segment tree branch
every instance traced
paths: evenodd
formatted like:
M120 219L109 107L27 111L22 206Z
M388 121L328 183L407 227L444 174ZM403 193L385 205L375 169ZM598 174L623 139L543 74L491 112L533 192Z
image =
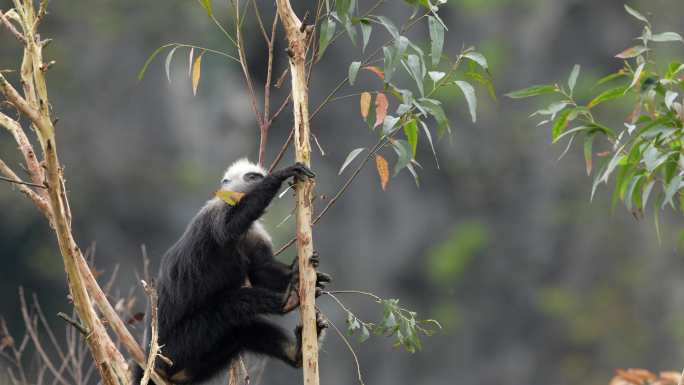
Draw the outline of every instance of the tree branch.
M318 349L318 336L316 322L315 295L316 272L310 262L310 257L313 252L312 226L311 222L312 212L311 197L313 196L314 180L308 179L297 181L296 186L296 207L298 251L298 260L300 276L300 284L299 291L301 320L303 325L302 336L303 374L305 385L319 385ZM297 161L310 167L310 132L308 102L308 88L306 72L306 53L311 29L304 26L297 16L292 8L289 0L276 0L277 10L285 30L288 42L288 50L292 87L292 93L294 120L294 133L295 155Z

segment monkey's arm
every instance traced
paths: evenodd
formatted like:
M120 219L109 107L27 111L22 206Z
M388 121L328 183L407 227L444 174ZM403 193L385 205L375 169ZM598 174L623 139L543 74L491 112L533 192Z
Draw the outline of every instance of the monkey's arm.
M303 165L297 164L265 176L263 180L248 193L234 206L228 212L225 223L224 234L229 234L236 239L247 231L253 222L260 218L278 191L283 182L290 177L302 178L307 177L313 177L314 175L310 170Z

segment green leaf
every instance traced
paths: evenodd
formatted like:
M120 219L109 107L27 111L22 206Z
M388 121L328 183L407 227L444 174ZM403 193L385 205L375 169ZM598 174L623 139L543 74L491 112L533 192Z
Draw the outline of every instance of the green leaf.
M625 3L624 7L627 12L634 17L639 20L649 25L650 25L650 23L647 18L637 11L626 4Z
M337 0L335 1L337 14L339 18L343 21L349 17L351 9L351 0Z
M175 51L180 47L176 46L170 50L165 60L165 71L167 78L168 82L171 83L170 70L170 66L172 59L173 56L175 52Z
M483 54L476 52L469 52L463 55L463 56L475 62L480 65L483 69L488 70L488 64L487 60Z
M617 78L623 77L627 75L624 72L620 71L619 72L613 73L606 76L600 79L594 86L595 87L601 86L602 85Z
M437 169L440 169L439 163L436 151L431 134L426 124L422 121L420 121L421 126L423 130L423 131L427 138L432 151L436 166Z
M425 95L424 94L424 76L422 64L419 57L414 54L409 54L406 63L408 67L409 73L416 83L418 87L421 96Z
M366 341L370 338L370 333L368 329L365 325L366 324L362 324L361 329L361 334L359 338L359 342L362 343Z
M365 148L358 148L351 151L343 163L337 175L341 175L343 172L348 166L359 154L365 150Z
M554 122L552 129L552 142L555 143L563 132L567 126L569 119L570 113L574 111L574 109L564 109L558 116Z
M450 124L448 119L439 101L432 99L422 98L416 102L419 108L421 108L427 111L434 117L437 122L438 126L438 133L440 137L445 131L450 132Z
M571 95L576 85L577 80L580 73L581 68L580 65L576 64L573 68L568 80L568 84Z
M665 33L656 34L652 35L650 39L651 40L655 42L672 42L677 41L684 42L684 38L679 34L674 32L663 32Z
M610 89L603 92L593 99L587 106L588 108L592 108L598 105L607 101L613 100L622 96L623 96L628 89L626 86L622 86Z
M348 18L344 20L344 26L348 36L349 36L350 40L355 47L356 45L356 35L357 37L356 26L352 23L351 18Z
M444 72L436 71L429 71L428 74L431 79L435 85L442 79L444 78L446 74Z
M361 65L361 61L355 61L350 64L349 69L349 74L348 76L350 85L353 85L356 79L359 70Z
M336 26L336 22L333 18L329 17L322 24L320 28L319 41L319 47L317 60L321 60L331 40L335 33Z
M464 95L466 99L469 109L473 124L477 119L477 101L475 91L472 85L467 82L463 81L455 81L455 84L460 88Z
M628 186L626 191L625 202L628 210L631 211L634 206L638 209L641 207L641 195L633 193L640 188L638 188L642 181L644 175L640 174L634 176L631 180ZM633 204L636 203L636 205Z
M361 28L363 44L362 47L362 52L364 52L366 48L370 38L372 31L372 24L366 19L362 19L360 23L360 28Z
M378 16L377 18L380 23L387 29L390 34L394 39L398 39L400 34L398 29L390 19L384 16Z
M394 169L394 174L395 176L404 168L409 164L412 158L411 154L412 148L406 140L392 140L392 146L396 153L397 153L398 159Z
M681 187L682 181L682 175L678 175L673 177L667 186L665 190L665 198L661 206L662 209L669 203L671 207L675 208L673 200L674 195L678 192Z
M546 94L558 92L559 88L555 85L538 85L527 88L511 92L505 95L506 96L513 99L518 99L536 96Z
M437 18L433 16L429 16L428 19L429 32L431 43L431 51L432 65L436 66L440 63L444 44L444 28Z
M412 158L415 158L416 154L418 139L418 131L417 122L415 118L404 125L404 132L411 149Z

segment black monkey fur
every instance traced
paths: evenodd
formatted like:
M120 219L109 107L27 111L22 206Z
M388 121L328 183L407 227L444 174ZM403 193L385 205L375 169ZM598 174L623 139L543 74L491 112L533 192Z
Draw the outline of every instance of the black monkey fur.
M296 295L297 278L296 261L291 267L274 259L270 238L258 221L287 178L313 177L313 173L300 163L267 175L263 168L241 159L227 170L222 189L247 193L233 207L216 198L209 201L192 220L183 235L164 255L157 278L159 341L163 354L173 362L172 367L157 358L155 369L171 382L181 384L209 379L225 368L242 352L252 352L277 358L294 367L301 367L301 327L296 328L294 337L262 316L272 314L283 314L292 310L299 304ZM137 364L134 373L134 384L139 384L143 371ZM317 286L322 287L331 278L319 272ZM319 339L326 325L324 319L318 319ZM317 264L317 255L311 262Z

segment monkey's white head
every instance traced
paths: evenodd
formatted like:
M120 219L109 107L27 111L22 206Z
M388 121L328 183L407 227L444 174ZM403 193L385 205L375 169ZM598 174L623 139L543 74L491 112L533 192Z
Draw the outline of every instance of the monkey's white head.
M245 193L249 191L254 185L262 180L267 173L265 169L257 164L252 163L246 158L242 158L233 163L226 171L221 182L221 190L226 191L231 191Z

